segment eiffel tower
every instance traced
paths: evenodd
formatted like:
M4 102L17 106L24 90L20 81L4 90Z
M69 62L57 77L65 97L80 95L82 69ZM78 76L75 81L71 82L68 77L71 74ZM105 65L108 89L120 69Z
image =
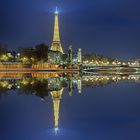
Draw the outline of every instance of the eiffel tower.
M56 7L55 16L54 28L53 41L51 46L51 50L54 51L58 51L62 53L63 53L63 51L60 40L59 27L59 23L58 14L59 14L57 9Z
M52 91L50 92L52 97L53 102L54 116L54 126L56 133L57 133L59 122L59 110L61 97L63 92L63 87L61 90L57 91Z

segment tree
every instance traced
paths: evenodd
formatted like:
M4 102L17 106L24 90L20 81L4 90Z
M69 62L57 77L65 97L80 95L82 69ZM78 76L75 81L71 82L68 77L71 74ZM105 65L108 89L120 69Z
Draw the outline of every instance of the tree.
M19 50L20 54L20 58L22 62L26 64L30 64L40 61L47 61L48 59L48 46L44 44L40 44L36 46L34 47L36 48L29 47L31 48L20 48Z
M44 60L42 61L47 61L48 59L48 46L42 43L42 44L37 45L35 48L35 58L39 61Z
M7 49L6 45L0 44L0 55L5 54L6 54L8 50Z

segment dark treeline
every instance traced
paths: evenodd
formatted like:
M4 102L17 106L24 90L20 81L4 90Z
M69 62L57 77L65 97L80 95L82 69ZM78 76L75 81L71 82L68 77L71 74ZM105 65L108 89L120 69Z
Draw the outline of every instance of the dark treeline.
M40 61L47 61L48 57L48 45L47 45L43 43L38 45L37 45L34 47L21 47L16 50L18 51L12 51L9 49L8 48L6 45L0 44L0 61L3 62L17 62L30 63L34 63Z
M23 47L18 49L18 51L20 54L20 56L21 60L26 61L27 58L29 63L34 63L38 61L47 61L48 57L48 52L49 48L48 50L49 47L45 44L41 43L43 44L36 45L35 47L23 48Z
M8 49L7 45L1 44L0 45L0 62L22 62L24 64L32 64L40 61L45 62L49 61L48 60L48 55L50 55L52 59L53 60L58 63L62 62L67 60L67 54L65 54L63 55L56 52L49 53L49 49L48 45L42 43L32 47L21 47L16 50L17 51L12 51L9 49ZM125 60L121 60L119 59L106 56L94 53L83 53L82 58L83 61L87 61L87 60L91 62L106 63L121 62L125 62ZM140 59L131 59L128 61L136 61L140 62ZM58 60L56 56L58 56L60 57Z

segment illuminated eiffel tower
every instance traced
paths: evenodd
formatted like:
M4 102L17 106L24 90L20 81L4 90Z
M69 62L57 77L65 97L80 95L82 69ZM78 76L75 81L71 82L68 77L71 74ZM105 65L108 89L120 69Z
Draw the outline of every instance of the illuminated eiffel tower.
M59 110L60 104L61 96L63 92L63 89L62 89L58 91L54 91L50 92L52 97L53 102L54 114L54 124L55 132L57 133L59 121Z
M63 51L60 40L59 27L59 23L58 14L59 14L57 9L56 7L55 16L54 28L53 41L51 46L51 50L56 51L62 52L63 54Z

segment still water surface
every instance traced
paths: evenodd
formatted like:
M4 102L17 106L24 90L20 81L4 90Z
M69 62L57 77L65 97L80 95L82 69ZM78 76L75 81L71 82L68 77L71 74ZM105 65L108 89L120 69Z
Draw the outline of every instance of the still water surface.
M1 78L0 83L0 140L72 140L139 140L140 138L140 91L140 79L139 75L135 75L103 76L86 76L68 75L64 74L64 75L55 74L44 77L29 77L7 77ZM60 97L60 91L62 92Z

